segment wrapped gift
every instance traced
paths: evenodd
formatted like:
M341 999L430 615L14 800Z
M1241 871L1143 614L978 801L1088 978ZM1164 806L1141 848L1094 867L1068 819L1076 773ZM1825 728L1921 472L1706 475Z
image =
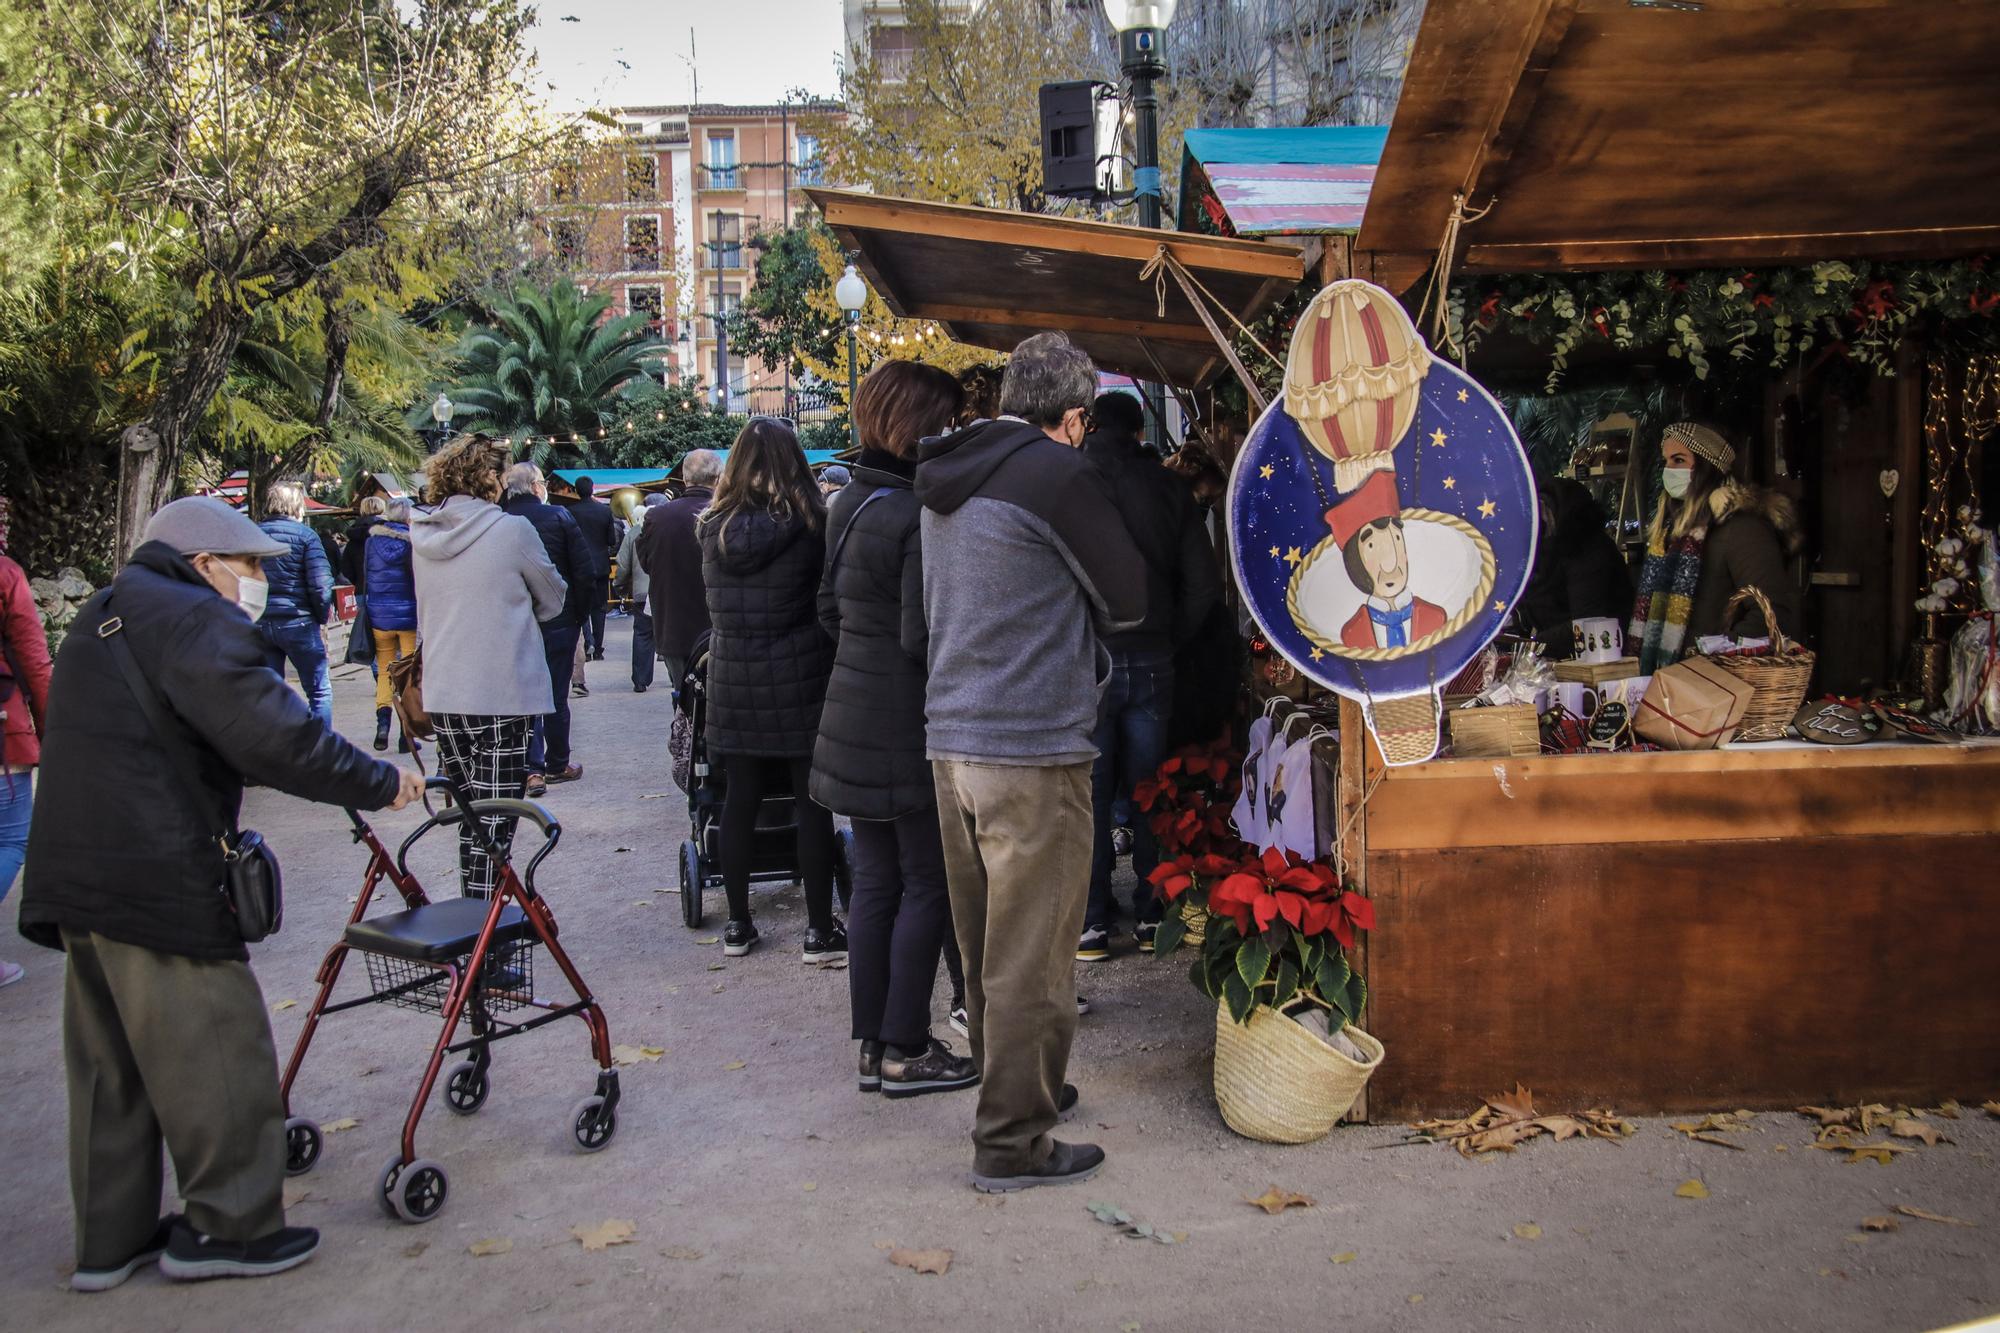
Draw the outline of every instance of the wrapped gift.
M1715 748L1733 737L1755 692L1754 687L1706 659L1694 658L1661 668L1654 674L1632 722L1636 735L1669 750L1698 750Z

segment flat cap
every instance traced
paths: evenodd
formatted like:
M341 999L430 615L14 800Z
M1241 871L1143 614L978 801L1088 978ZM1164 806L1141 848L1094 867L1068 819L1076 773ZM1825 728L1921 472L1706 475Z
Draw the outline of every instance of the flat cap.
M158 510L147 523L142 536L142 542L161 541L182 555L205 553L221 556L253 556L261 559L283 555L289 549L266 534L257 525L220 499L202 496L177 499Z

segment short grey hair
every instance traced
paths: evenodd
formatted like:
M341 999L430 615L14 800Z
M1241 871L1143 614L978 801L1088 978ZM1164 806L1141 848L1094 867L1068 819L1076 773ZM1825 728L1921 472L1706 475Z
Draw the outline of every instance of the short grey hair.
M1097 371L1089 356L1060 332L1046 332L1030 337L1019 344L1012 353L1001 385L999 411L1047 429L1058 426L1069 411L1090 406L1098 390Z
M295 481L280 481L270 486L266 493L266 508L268 512L296 520L302 519L306 508L306 495L303 487Z
M719 478L723 469L723 460L716 451L703 448L694 450L687 454L683 462L682 469L684 482L690 486L711 485Z
M407 523L411 519L413 506L411 500L406 497L396 497L388 501L385 507L384 516L387 521Z
M531 462L518 462L507 468L502 477L504 494L510 496L518 495L532 496L541 477L540 469Z

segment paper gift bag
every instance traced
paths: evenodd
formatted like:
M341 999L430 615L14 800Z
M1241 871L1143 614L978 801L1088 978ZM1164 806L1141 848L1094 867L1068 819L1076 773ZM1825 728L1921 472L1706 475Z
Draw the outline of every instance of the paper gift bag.
M1694 658L1659 669L1653 676L1632 722L1638 736L1671 751L1713 749L1733 737L1755 692L1753 687L1706 659Z

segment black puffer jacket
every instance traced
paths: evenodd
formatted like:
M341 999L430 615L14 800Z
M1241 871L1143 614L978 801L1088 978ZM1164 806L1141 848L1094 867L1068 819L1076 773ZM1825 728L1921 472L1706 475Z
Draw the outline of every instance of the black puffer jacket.
M539 500L532 494L515 493L503 497L501 508L509 514L523 516L534 526L552 563L567 585L564 609L557 617L540 625L545 634L579 627L589 612L596 569L588 540L575 520L575 512Z
M60 949L59 927L91 931L112 940L197 959L243 959L248 956L221 897L223 863L215 840L222 811L234 820L246 779L316 801L376 810L395 799L397 768L372 758L317 721L303 699L266 666L266 642L238 608L218 595L185 558L159 542L142 545L111 585L82 608L56 658L20 915L23 936ZM96 632L114 614L123 622L122 636L164 704L175 734L164 739L153 732L108 642ZM199 791L187 791L166 747L179 749L202 779Z
M1086 437L1082 450L1101 472L1127 530L1146 564L1146 616L1138 628L1105 637L1106 646L1115 652L1165 654L1192 639L1222 595L1221 579L1189 489L1134 437L1106 427Z
M740 512L720 523L702 522L698 527L707 603L713 630L709 657L707 740L719 753L787 757L810 757L817 735L835 648L816 617L816 599L825 551L824 539L801 516L782 521L764 512Z
M912 491L915 463L867 449L829 508L827 543L829 557L818 600L820 622L838 644L814 755L810 795L820 804L849 817L884 821L932 807L936 797L925 749L925 631L919 505Z

